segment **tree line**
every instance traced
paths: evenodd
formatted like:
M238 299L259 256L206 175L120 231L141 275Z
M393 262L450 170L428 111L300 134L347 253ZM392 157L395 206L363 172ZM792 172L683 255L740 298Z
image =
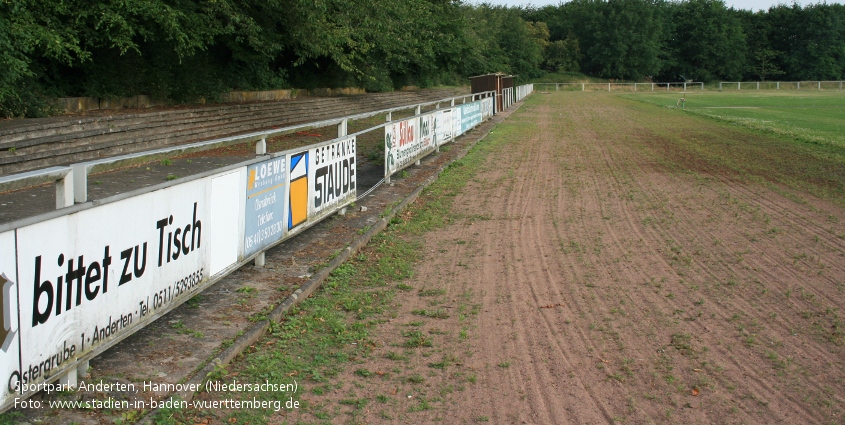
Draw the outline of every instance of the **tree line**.
M551 44L547 51L547 66L558 70L577 71L604 78L638 80L646 78L656 81L779 80L842 80L845 75L845 6L838 4L778 5L759 12L729 8L720 0L691 0L676 2L657 0L574 0L564 4L525 11L523 16L527 21L542 22L548 26Z
M468 76L497 72L513 73L525 80L550 72L575 71L602 78L663 81L735 79L842 79L845 66L845 10L842 5L777 6L760 13L729 9L719 0L660 1L656 0L575 0L555 6L524 8L469 4L456 0L271 0L257 2L238 0L0 0L0 112L5 116L35 116L49 111L49 99L64 96L122 97L143 94L176 102L211 100L230 90L358 86L371 91L387 91L411 84L422 87L465 83Z

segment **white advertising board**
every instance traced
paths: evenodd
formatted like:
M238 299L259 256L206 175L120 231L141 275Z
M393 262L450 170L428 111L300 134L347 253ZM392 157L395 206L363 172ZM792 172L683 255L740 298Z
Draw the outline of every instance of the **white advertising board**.
M310 194L309 209L309 220L317 220L324 216L333 212L341 206L354 201L357 193L356 166L356 154L357 148L355 136L333 141L329 143L309 150L309 181L308 185Z
M418 118L414 118L385 125L385 175L388 176L401 169L417 159L421 149L421 144L419 135Z
M462 111L460 106L456 105L452 110L452 116L451 120L452 124L452 130L453 138L462 135L461 127L462 115L461 113Z
M216 223L211 219L212 176L185 183L27 226L17 229L19 279L26 283L19 288L20 314L21 368L13 373L24 384L37 384L54 377L80 357L128 334L152 320L155 315L191 297L210 275L209 253L210 241L238 241L228 232L220 233L219 228L234 225L223 221L230 219L231 211L227 211ZM232 185L236 191L233 203L237 205L237 192L240 174L234 173L219 181L221 190ZM232 259L229 252L220 255L224 263Z
M452 110L450 109L438 111L434 114L435 145L440 146L452 140L453 136L452 115Z
M481 104L481 113L482 121L487 119L493 116L493 97L489 97L480 100Z
M434 119L435 113L431 113L419 117L420 152L424 155L430 153L436 148L435 137Z
M209 276L214 276L228 267L238 262L242 244L244 243L243 228L244 214L246 207L243 199L246 194L242 189L246 181L245 168L228 173L211 178L211 214L210 218L212 227L209 233Z
M5 404L20 393L10 381L16 371L20 370L20 347L18 319L17 284L15 231L0 233L0 320L2 324L0 328L0 373L4 379L0 385L0 405Z

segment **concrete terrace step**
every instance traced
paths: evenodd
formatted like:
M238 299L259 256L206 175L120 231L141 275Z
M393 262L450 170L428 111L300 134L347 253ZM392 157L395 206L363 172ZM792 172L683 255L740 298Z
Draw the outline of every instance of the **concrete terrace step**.
M178 144L210 139L298 123L327 119L370 111L431 101L455 95L456 90L424 90L420 91L386 93L327 98L314 98L245 104L226 105L96 117L56 117L34 120L30 123L16 123L0 127L0 175L30 170L52 165L65 164Z

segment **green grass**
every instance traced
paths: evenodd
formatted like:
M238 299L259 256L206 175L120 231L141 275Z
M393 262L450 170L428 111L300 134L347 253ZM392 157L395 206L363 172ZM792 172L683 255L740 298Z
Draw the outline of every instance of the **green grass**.
M685 112L705 116L745 127L790 137L808 142L841 147L845 147L845 93L834 91L809 92L785 91L748 91L734 92L693 92L686 95ZM623 96L630 98L665 107L674 108L681 94L676 93L650 93Z
M660 162L677 171L726 174L735 179L765 183L772 190L798 203L807 202L800 195L783 190L781 185L845 204L845 102L841 101L845 94L834 92L773 92L743 93L700 92L688 94L687 109L681 110L674 108L679 94L642 93L638 94L593 94L589 96L607 96L630 102L626 107L643 128L637 131L648 133L647 143L664 158ZM639 119L640 114L646 114L660 119L645 120Z

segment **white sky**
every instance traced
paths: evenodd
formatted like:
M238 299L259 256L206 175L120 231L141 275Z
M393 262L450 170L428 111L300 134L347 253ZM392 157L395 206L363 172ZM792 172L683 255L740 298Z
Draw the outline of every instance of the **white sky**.
M738 9L743 9L756 11L759 10L766 10L770 7L780 3L785 4L792 4L792 1L780 0L725 0L726 6ZM529 4L536 6L556 5L562 2L559 0L484 0L484 2L496 5L519 6L523 6ZM797 1L798 5L804 5L814 3L824 2L823 0L807 1ZM844 0L829 0L825 2L831 4L835 3L842 4ZM470 0L471 3L480 3L483 1L477 0Z

